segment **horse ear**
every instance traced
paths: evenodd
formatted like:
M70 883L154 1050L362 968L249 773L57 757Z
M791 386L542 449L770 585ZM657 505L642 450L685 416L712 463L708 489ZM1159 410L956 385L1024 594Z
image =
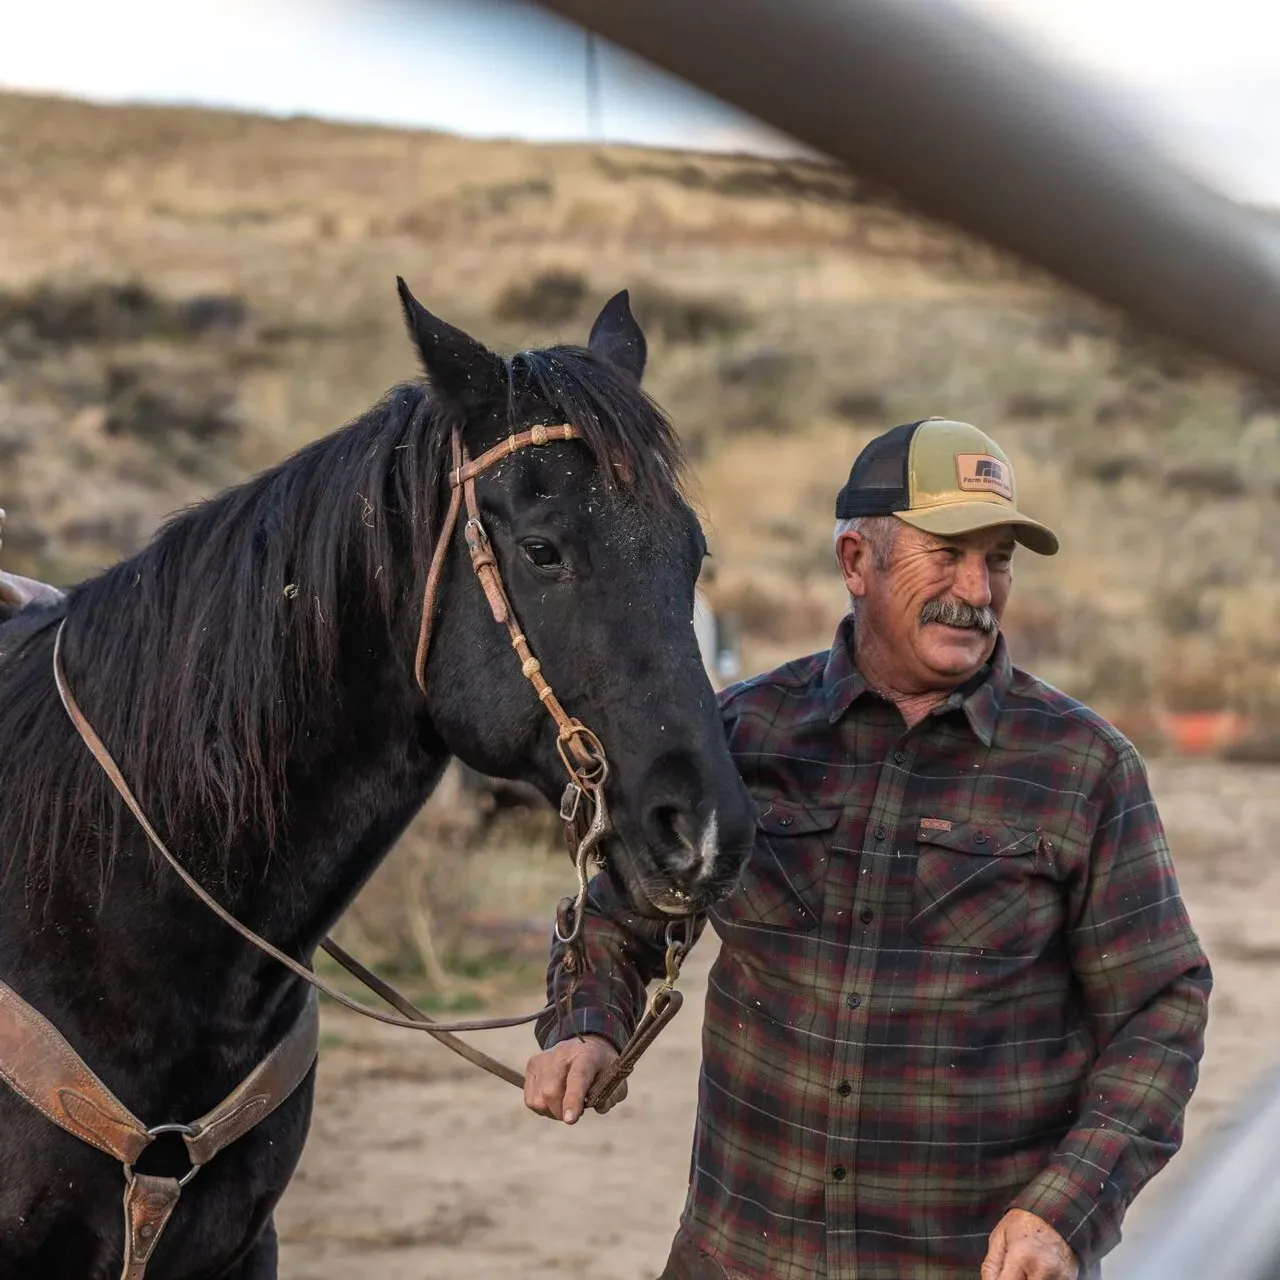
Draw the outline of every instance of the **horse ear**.
M647 344L643 331L630 310L628 290L623 289L606 302L594 323L588 341L588 349L633 377L637 383L641 382L647 359Z
M402 278L397 275L397 286L408 330L420 356L424 370L433 389L442 400L460 407L473 407L490 401L502 392L501 358L470 336L433 315L417 301Z

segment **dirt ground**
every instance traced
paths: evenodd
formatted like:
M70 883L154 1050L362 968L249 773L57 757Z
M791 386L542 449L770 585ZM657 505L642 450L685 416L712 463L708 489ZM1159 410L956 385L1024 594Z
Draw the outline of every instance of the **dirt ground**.
M300 1172L281 1206L282 1275L292 1280L331 1280L364 1274L390 1280L472 1280L476 1277L590 1277L594 1280L651 1280L660 1269L683 1200L694 1111L703 989L716 941L709 933L685 966L686 1007L636 1071L628 1100L605 1118L591 1114L571 1129L526 1113L516 1090L471 1068L432 1041L336 1013L328 1014L315 1122ZM1190 909L1217 972L1207 1051L1182 1153L1139 1199L1129 1217L1129 1238L1135 1238L1212 1133L1280 1050L1280 907L1280 866L1272 839L1280 818L1280 770L1194 762L1152 762L1152 774ZM521 1068L534 1045L530 1031L521 1029L482 1036L485 1048Z

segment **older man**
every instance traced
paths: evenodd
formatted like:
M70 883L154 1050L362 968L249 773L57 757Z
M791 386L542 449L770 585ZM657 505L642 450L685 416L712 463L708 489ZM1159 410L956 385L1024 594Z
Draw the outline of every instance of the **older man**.
M1017 507L1013 466L995 441L968 424L932 419L894 428L865 447L836 502L836 555L853 605L830 649L738 684L720 695L727 732L742 774L759 805L756 849L737 891L709 911L722 944L709 981L690 1188L664 1280L810 1280L1069 1280L1098 1274L1098 1260L1117 1243L1126 1207L1176 1150L1202 1052L1211 971L1185 911L1143 764L1133 745L1092 710L1012 665L998 626L1010 593L1015 545L1052 556L1058 539ZM594 970L576 996L570 1026L545 1020L527 1072L525 1100L534 1111L574 1123L589 1085L634 1026L646 984L662 970L662 922L639 918L613 879L595 878L586 933Z

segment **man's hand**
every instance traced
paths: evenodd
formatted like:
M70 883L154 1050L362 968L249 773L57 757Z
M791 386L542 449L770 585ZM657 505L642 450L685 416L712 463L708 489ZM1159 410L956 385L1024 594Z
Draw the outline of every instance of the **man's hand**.
M1079 1280L1079 1263L1071 1247L1049 1224L1028 1211L1013 1209L1006 1213L989 1236L989 1248L981 1269L980 1280Z
M534 1055L527 1063L523 1097L527 1107L538 1114L572 1124L580 1117L587 1092L598 1075L619 1056L611 1041L599 1036L588 1036L562 1041L551 1049ZM607 1103L595 1108L602 1115L626 1097L627 1085L622 1081Z
M47 584L0 570L0 603L19 611L32 603L54 603L62 598L63 594L60 590Z

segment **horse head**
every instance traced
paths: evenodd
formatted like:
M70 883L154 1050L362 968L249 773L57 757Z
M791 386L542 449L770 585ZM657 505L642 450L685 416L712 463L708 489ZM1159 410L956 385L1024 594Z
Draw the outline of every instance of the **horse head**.
M474 479L479 518L516 623L503 628L477 580L460 523L441 555L423 682L431 720L450 750L474 770L534 784L552 803L559 803L567 779L556 730L511 643L510 630L518 628L558 703L603 744L609 766L604 791L613 828L602 851L642 912L680 912L704 905L732 889L753 839L751 802L728 751L720 714L700 656L693 623L695 586L706 548L700 525L681 488L682 461L677 437L662 412L641 388L647 344L623 291L608 302L594 322L586 345L552 347L503 359L466 334L429 313L400 282L406 320L430 387L435 432L455 431L471 459L536 426L572 426L576 437L514 450ZM442 488L434 505L443 510L451 495Z

